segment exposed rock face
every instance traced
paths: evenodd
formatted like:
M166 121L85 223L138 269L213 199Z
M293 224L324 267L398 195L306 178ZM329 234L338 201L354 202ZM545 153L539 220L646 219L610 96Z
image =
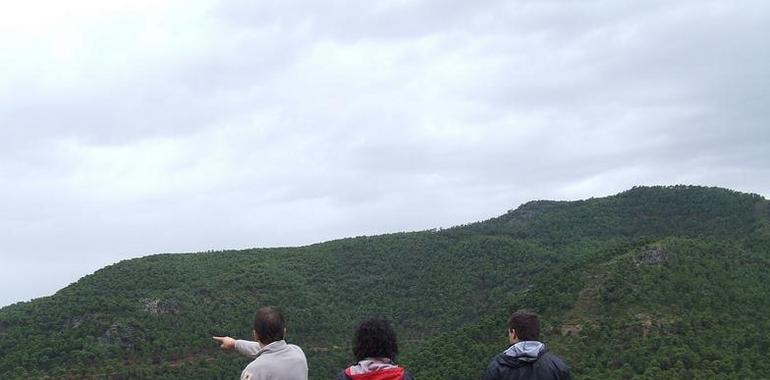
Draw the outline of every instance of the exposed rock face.
M563 326L562 324L560 331L561 335L566 336L577 336L582 330L582 325L578 324L564 324Z
M181 304L179 301L172 299L142 299L141 301L144 306L144 310L152 314L175 314L181 311Z
M66 320L63 327L67 329L73 328L78 328L84 325L90 324L99 323L100 319L101 319L102 315L97 313L91 313L83 315L74 316Z
M637 265L657 265L665 263L669 260L670 256L669 252L661 247L652 247L642 252L633 259Z
M641 334L643 338L646 338L653 329L654 321L652 316L648 314L642 313L638 313L636 317L641 327Z
M122 323L113 323L99 339L99 342L110 345L116 345L129 348L133 348L138 343L146 339L145 333L139 329Z
M80 316L82 317L73 317L68 320L65 324L65 327L70 328L77 328L81 326L84 322L88 320L88 317L84 317Z

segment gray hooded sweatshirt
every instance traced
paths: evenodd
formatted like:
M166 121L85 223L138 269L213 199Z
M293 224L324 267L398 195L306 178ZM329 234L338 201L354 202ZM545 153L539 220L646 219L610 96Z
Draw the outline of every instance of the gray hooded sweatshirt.
M306 357L299 346L288 344L283 340L273 342L265 346L261 346L258 342L247 341L243 340L236 340L235 347L238 352L254 359L243 371L240 378L242 380L308 380L308 369Z

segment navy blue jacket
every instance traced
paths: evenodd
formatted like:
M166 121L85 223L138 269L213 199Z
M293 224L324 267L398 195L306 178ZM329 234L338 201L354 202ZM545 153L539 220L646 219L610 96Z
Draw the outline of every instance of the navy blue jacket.
M525 361L509 356L504 353L499 354L489 365L484 375L483 380L522 380L537 379L560 380L571 380L572 378L567 366L559 357L544 350L535 361Z

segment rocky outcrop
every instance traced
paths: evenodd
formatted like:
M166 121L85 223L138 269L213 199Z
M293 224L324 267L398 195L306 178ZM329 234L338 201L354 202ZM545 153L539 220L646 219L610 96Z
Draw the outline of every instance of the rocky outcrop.
M643 251L634 258L634 260L637 266L642 265L658 265L663 264L669 261L670 255L668 251L661 247L656 246L647 249Z
M180 312L182 306L180 302L174 299L142 299L141 301L143 305L146 312L153 314L176 314Z
M579 335L583 328L581 324L565 324L561 326L560 330L560 334L563 336L575 336Z
M121 322L117 322L112 324L99 339L102 344L111 345L115 345L128 348L133 348L137 344L145 340L146 338L146 333L142 330L138 328Z

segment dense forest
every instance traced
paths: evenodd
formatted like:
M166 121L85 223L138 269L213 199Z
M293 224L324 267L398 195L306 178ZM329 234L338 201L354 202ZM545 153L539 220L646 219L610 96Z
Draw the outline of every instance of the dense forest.
M48 297L0 308L0 378L111 378L218 379L237 378L248 359L219 351L211 334L248 338L254 311L261 305L278 305L284 309L289 325L288 342L300 345L308 356L311 379L328 379L352 361L350 341L356 323L367 316L383 316L394 322L402 351L398 361L421 379L478 379L491 358L507 347L505 325L509 311L526 307L541 314L546 347L566 359L576 378L656 379L701 378L770 378L770 259L770 203L761 196L717 188L671 186L667 187L638 187L613 196L572 202L532 201L493 219L447 229L342 239L303 247L156 255L124 261L104 268Z

